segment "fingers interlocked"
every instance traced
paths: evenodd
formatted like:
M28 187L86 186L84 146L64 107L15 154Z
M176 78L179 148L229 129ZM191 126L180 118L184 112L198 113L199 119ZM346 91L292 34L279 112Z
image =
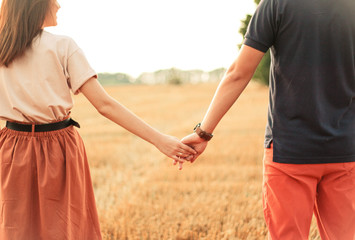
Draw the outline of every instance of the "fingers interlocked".
M173 159L173 163L175 166L178 162L179 164L179 168L181 171L183 163L186 161L190 161L197 153L193 148L178 141L177 143L172 150L170 157Z

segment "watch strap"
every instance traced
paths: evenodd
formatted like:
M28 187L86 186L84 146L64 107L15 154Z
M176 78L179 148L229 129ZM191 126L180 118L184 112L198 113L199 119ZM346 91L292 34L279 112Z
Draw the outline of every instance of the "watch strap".
M212 133L208 133L200 128L201 124L202 123L199 123L195 126L194 131L200 138L201 138L207 141L210 141L212 139L213 135Z

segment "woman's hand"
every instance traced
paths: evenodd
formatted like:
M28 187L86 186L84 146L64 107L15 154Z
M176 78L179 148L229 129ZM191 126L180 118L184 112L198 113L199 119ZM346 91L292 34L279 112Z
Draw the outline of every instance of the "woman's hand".
M163 134L161 134L161 137L159 137L158 141L154 144L161 152L170 158L174 159L174 165L179 162L179 170L183 169L182 168L182 164L186 161L189 161L195 157L193 156L197 154L197 153L193 148L181 143L179 139L175 137Z

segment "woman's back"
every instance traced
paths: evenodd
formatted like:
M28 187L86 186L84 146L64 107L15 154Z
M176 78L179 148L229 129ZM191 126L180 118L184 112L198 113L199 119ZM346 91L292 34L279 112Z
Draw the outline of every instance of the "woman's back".
M96 75L95 71L89 65L82 51L70 37L55 35L44 31L41 35L36 37L33 41L31 47L28 48L22 56L17 58L7 67L4 66L0 67L0 118L13 121L26 122L46 123L61 120L67 116L73 105L73 103L70 91L77 93L79 88L90 78Z

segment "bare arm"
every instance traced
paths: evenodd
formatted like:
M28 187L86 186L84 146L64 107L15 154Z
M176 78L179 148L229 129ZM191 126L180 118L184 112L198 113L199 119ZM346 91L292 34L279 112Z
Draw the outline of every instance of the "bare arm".
M201 129L211 133L225 114L235 102L241 94L251 79L257 67L261 60L264 55L264 53L245 45L243 45L238 56L229 68L226 73L224 77L219 85L208 109L201 124Z
M100 114L116 123L132 133L154 145L163 153L169 157L177 161L182 162L181 158L185 158L196 153L193 149L183 144L176 138L161 133L149 125L109 95L107 93L96 78L91 78L79 89L96 109Z
M253 75L264 54L264 53L245 45L243 45L236 60L232 64L227 71L219 85L201 124L201 129L207 132L212 133L217 125L241 94L249 82ZM208 142L198 137L198 135L193 133L183 139L182 142L194 147L198 152L193 161L203 152L207 145Z

